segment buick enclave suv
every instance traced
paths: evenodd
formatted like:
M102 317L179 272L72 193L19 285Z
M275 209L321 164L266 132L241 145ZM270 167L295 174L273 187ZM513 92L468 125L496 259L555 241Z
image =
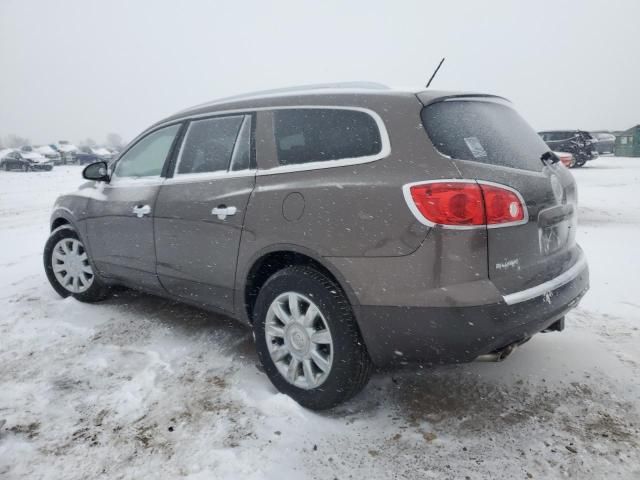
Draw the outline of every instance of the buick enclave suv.
M488 95L398 91L378 88L314 88L241 96L192 108L158 122L135 139L112 166L100 161L84 168L85 182L78 192L58 198L51 220L51 234L44 251L44 267L57 293L90 303L105 298L113 286L122 285L226 314L251 325L259 358L274 386L308 408L327 409L353 396L365 386L373 367L412 362L435 364L501 358L540 331L563 330L565 315L588 289L588 267L582 251L575 241L577 184L536 133L503 98Z

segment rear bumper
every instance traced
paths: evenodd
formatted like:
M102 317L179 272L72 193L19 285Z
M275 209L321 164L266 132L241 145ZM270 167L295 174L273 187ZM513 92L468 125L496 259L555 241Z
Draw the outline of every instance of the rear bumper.
M428 364L440 364L472 361L480 355L492 352L510 344L524 340L547 328L576 306L589 287L589 273L586 261L581 261L558 277L540 286L505 296L503 301L494 304L462 307L429 307L359 306L359 325L370 355L376 365L381 366L406 362L418 362Z

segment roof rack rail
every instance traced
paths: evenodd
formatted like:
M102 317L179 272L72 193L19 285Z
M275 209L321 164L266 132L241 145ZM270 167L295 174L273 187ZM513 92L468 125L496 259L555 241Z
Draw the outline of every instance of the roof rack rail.
M295 86L251 92L218 99L214 101L215 103L254 97L301 91L305 91L325 89L360 89L383 90L388 90L391 88L386 85L380 83L360 81L355 81L351 82L342 82L332 83L314 84Z

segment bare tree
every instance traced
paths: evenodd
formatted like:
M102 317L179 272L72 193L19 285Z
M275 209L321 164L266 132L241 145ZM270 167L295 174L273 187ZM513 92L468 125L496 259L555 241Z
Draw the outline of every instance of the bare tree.
M25 145L29 145L30 143L29 139L28 138L19 136L14 134L11 134L7 136L6 143L8 147L12 148L16 148Z
M115 133L109 133L106 138L106 145L111 148L118 150L121 150L124 144L122 137L119 134Z

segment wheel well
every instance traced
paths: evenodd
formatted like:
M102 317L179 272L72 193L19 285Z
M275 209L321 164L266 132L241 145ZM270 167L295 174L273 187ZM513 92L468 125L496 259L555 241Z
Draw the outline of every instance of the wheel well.
M53 221L52 225L51 226L51 231L52 231L60 227L60 226L70 224L70 222L64 218L60 217Z
M281 269L296 265L304 265L312 267L328 277L340 287L340 283L336 278L329 270L316 260L310 257L300 253L289 251L278 251L267 254L256 261L251 268L248 275L245 290L245 305L247 316L251 323L253 320L252 315L256 300L261 288L271 276Z

